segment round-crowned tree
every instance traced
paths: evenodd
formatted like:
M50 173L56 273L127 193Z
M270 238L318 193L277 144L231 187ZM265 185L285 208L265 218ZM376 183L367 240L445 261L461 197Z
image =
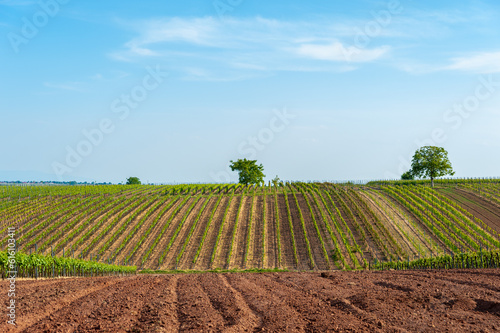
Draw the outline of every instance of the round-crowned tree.
M232 171L239 171L239 183L246 185L255 184L259 184L263 183L263 180L265 176L263 172L264 170L263 165L257 165L257 160L250 160L244 159L239 159L236 161L230 161L231 163L230 167Z
M443 147L425 146L415 152L412 161L412 168L410 171L413 176L421 178L431 178L431 186L434 187L434 179L448 175L454 175L455 173L453 170L452 165L448 157L448 153Z
M141 185L141 182L139 178L137 177L129 177L127 180L126 184L129 185Z

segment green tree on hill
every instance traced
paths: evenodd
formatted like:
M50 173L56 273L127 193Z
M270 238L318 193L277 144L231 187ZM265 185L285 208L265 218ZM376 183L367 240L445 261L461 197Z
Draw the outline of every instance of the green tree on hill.
M141 185L141 182L139 178L137 177L129 177L127 180L126 184L129 185Z
M425 146L416 151L415 155L413 156L411 174L416 177L423 178L431 178L431 186L434 187L434 178L455 174L452 167L451 163L448 158L448 152L444 148L432 146Z
M263 179L265 176L263 173L264 169L262 164L257 166L257 160L250 160L244 159L240 159L236 161L230 161L231 163L230 167L232 171L239 171L239 182L245 185L254 184L258 184L263 183Z
M415 177L414 176L411 170L408 171L402 174L401 179L402 180L414 180Z

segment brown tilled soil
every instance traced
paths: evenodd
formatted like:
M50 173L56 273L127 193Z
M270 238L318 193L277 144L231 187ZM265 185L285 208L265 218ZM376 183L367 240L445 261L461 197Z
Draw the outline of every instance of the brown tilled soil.
M17 327L6 324L6 317L8 282L0 282L0 301L3 305L4 320L0 323L0 332L199 332L434 332L500 332L500 269L491 270L414 271L299 273L157 275L146 275L121 278L66 279L35 281L31 280L17 281L16 306Z

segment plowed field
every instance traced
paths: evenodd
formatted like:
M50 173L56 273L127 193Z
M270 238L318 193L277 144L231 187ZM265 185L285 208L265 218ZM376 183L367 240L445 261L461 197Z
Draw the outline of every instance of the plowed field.
M36 281L26 280L17 282L16 308L17 328L13 328L3 320L0 326L0 332L178 332L362 332L494 332L500 330L500 270L417 271L399 272L390 271L378 272L359 271L355 272L238 274L142 275L124 278L65 279ZM0 285L0 301L6 309L8 285L4 280Z

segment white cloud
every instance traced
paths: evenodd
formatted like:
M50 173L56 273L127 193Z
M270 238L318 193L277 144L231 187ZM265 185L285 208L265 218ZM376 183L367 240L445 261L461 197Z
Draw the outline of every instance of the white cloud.
M155 56L159 55L158 53L147 48L141 47L137 45L133 42L130 42L125 45L130 49L130 52L136 55L141 56Z
M334 61L371 62L383 56L389 51L389 47L385 46L373 49L365 49L352 46L345 46L339 42L334 42L326 45L316 44L302 44L297 50L297 54L314 59Z
M137 62L153 60L168 66L171 71L180 71L185 77L216 80L220 78L263 75L279 71L321 71L339 72L357 70L363 64L375 62L390 57L390 62L383 62L406 72L421 74L445 70L466 70L484 73L500 71L500 59L497 53L481 54L466 58L457 58L447 61L443 59L430 63L418 56L425 55L425 41L433 43L453 35L458 25L469 30L488 18L483 10L467 14L466 10L456 10L452 12L421 12L409 9L401 15L395 15L373 36L367 33L367 22L377 22L374 18L366 20L338 18L325 18L314 21L288 21L258 17L248 18L229 18L223 21L213 17L184 18L180 17L124 22L119 22L137 34L121 47L108 55L118 61ZM198 68L194 72L186 69Z
M452 59L452 64L446 67L445 69L453 70L457 70L470 71L478 73L495 73L500 72L500 52L491 52L485 53L478 54L468 57L461 57Z
M223 82L240 81L250 79L257 77L262 77L259 75L248 73L240 73L233 71L228 71L221 73L213 73L212 71L198 68L185 68L184 71L185 74L181 77L182 80L187 81L202 81L219 82Z
M415 75L423 75L436 72L444 70L442 65L430 64L419 62L412 59L401 58L393 61L393 66L399 70Z
M129 51L129 55L144 56L156 56L161 54L152 50L153 47L157 47L162 44L173 43L179 43L210 47L220 46L221 41L228 36L222 34L221 27L221 23L212 17L202 18L187 19L179 18L155 19L131 24L132 29L136 30L138 36L125 44L125 48Z
M182 41L194 44L205 45L210 45L209 41L214 38L214 33L217 33L220 27L220 22L210 17L205 18L198 18L190 19L174 18L159 20L153 20L146 22L146 25L142 28L143 32L142 36L132 42L132 44L150 44L169 41L170 42Z
M401 70L409 73L418 75L444 71L456 71L469 72L477 74L487 74L500 73L500 52L487 52L483 53L477 53L468 57L456 57L432 64L420 62L409 59L400 59L394 62L395 67Z
M158 20L152 20L133 24L132 28L136 30L139 35L125 44L125 49L131 55L144 56L159 55L163 45L167 50L169 45L175 44L178 48L181 45L189 45L199 47L227 50L246 50L259 49L287 50L292 53L296 53L295 48L303 46L306 50L317 46L311 43L321 43L317 47L328 48L342 46L339 37L347 40L347 44L353 44L354 30L350 35L346 34L345 27L340 25L327 25L323 22L289 22L266 19L259 17L248 19L229 19L222 22L212 17L186 19L182 18L174 18ZM360 56L358 61L369 61L388 50L385 48L379 48L365 56ZM360 48L344 47L347 52L359 53ZM345 56L326 60L346 61Z
M185 77L215 80L231 77L238 79L260 75L268 75L274 71L328 71L341 72L355 70L352 64L372 62L386 54L391 47L383 46L366 48L357 48L349 45L355 44L353 36L346 33L346 24L323 22L308 22L304 21L290 22L259 17L244 19L232 18L222 21L212 17L202 18L168 18L129 23L121 23L136 32L137 36L125 43L122 49L113 52L108 55L118 61L138 62L155 56L155 61L168 63L172 70L184 71Z

